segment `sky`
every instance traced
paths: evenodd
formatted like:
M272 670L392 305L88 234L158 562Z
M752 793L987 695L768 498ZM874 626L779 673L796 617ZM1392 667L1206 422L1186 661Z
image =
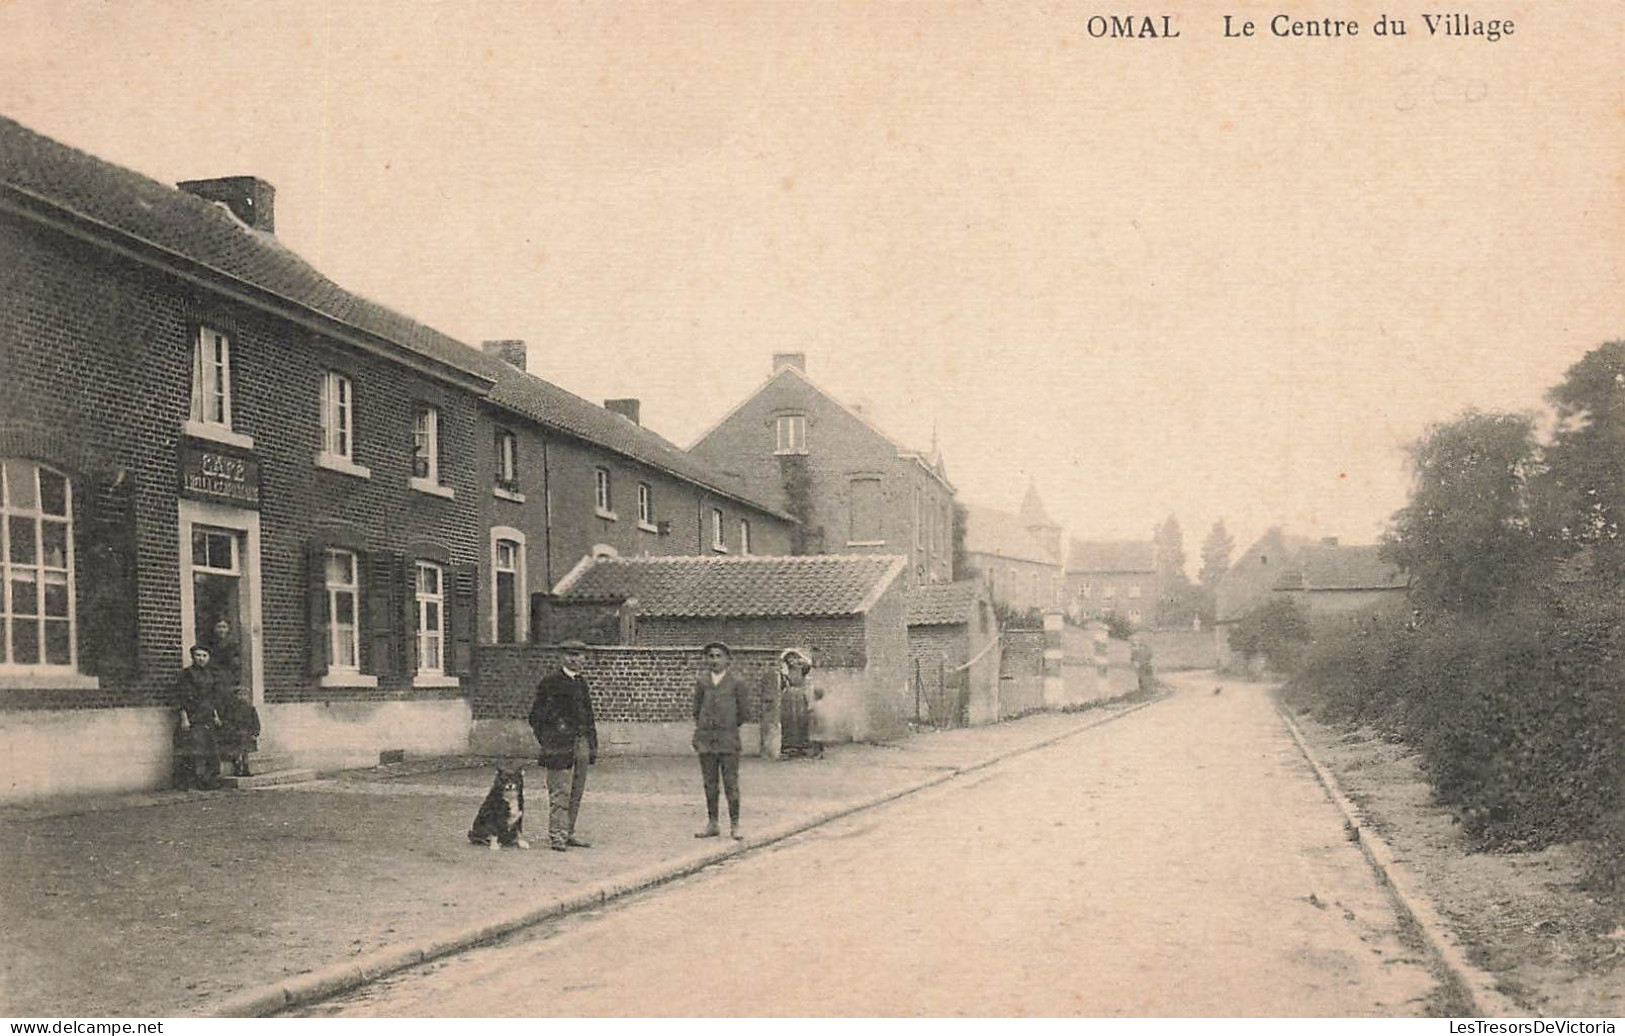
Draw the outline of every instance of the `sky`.
M1222 518L1242 549L1268 527L1372 543L1409 491L1404 446L1464 408L1531 410L1586 350L1625 335L1625 7L1614 3L1471 4L1474 16L1512 19L1515 33L1498 41L1428 35L1420 8L1394 3L1293 4L1293 16L1358 20L1357 38L1276 38L1268 27L1279 6L1164 3L1178 39L1092 38L1090 18L1132 5L371 3L0 0L0 115L164 182L252 173L275 185L277 236L341 284L466 341L526 339L530 370L590 399L640 397L644 423L685 447L766 379L772 352L805 352L812 379L915 449L937 441L962 500L1015 511L1030 479L1056 519L1081 538L1146 538L1167 514L1178 515L1194 569L1207 528ZM1225 39L1222 14L1257 23L1256 37ZM1378 13L1406 21L1406 37L1372 35Z

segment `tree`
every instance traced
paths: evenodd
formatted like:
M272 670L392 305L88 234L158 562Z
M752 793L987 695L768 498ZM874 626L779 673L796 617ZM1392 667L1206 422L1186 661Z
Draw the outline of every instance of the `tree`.
M1185 580L1185 568L1186 560L1183 543L1183 532L1177 517L1171 514L1157 529L1154 536L1156 553L1156 567L1159 580L1166 584L1177 575L1181 580Z
M1154 535L1157 587L1154 625L1164 628L1188 628L1195 617L1201 613L1201 601L1185 572L1185 558L1182 529L1176 516L1170 515L1157 529Z
M1235 544L1222 519L1214 523L1202 546L1202 565L1198 578L1201 585L1210 591L1215 590L1219 581L1228 570Z
M1253 610L1236 622L1229 632L1229 643L1233 652L1240 658L1262 657L1268 668L1278 673L1291 673L1296 669L1312 636L1307 611L1289 595L1274 594L1270 601Z
M1534 555L1534 539L1529 519L1528 484L1537 458L1531 415L1485 412L1470 409L1452 422L1433 425L1409 449L1415 484L1408 505L1395 514L1390 531L1384 538L1383 557L1407 571L1412 579L1412 599L1425 606L1466 614L1482 614L1506 602L1522 582Z
M1536 482L1538 532L1556 553L1565 554L1591 547L1603 571L1616 576L1625 574L1625 443L1625 341L1613 341L1591 351L1567 371L1562 382L1546 394L1558 418L1551 441L1545 452L1545 469Z

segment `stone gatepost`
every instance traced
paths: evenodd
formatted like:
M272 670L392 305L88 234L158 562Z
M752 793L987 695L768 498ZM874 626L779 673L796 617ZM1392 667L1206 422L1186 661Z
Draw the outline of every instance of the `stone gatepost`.
M1043 701L1046 709L1055 709L1066 703L1066 692L1064 672L1065 645L1064 638L1064 613L1058 609L1044 612L1043 691Z

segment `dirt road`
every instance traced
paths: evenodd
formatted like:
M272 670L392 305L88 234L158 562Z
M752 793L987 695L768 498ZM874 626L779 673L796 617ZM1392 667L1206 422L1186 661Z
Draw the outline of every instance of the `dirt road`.
M1434 1010L1437 984L1414 947L1403 940L1391 906L1259 687L1176 678L1175 696L1123 719L883 808L871 810L681 882L392 979L314 1010L315 1014L540 1016L755 1015L1413 1016Z

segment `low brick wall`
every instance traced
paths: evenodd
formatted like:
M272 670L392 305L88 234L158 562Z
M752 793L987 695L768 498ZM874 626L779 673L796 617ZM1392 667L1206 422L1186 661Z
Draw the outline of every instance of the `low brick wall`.
M629 723L692 722L693 687L696 675L704 668L702 650L697 646L590 646L587 650L586 674L591 688L595 717L599 723ZM481 645L470 701L475 719L526 719L539 681L560 665L561 653L555 645ZM778 648L737 647L733 649L732 670L758 689L750 717L757 720L765 675L775 666Z

